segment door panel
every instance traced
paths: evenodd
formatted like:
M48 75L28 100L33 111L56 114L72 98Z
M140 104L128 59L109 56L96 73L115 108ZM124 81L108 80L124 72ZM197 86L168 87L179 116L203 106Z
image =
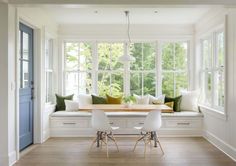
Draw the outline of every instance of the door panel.
M20 144L20 150L22 150L33 143L33 88L34 90L33 83L33 29L25 25L20 23L20 29L19 33L20 39L20 60L19 58L20 64L20 79L19 102L19 112Z

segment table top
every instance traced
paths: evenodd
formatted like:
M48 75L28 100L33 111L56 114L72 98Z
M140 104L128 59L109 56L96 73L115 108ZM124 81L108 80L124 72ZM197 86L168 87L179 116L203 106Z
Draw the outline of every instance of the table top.
M148 112L152 110L161 110L159 111L166 110L170 110L171 108L163 104L159 105L151 105L133 104L128 106L123 104L93 104L89 105L79 106L79 110L84 111L89 111L98 109L100 110L104 110L106 112L122 111L126 111L143 112Z

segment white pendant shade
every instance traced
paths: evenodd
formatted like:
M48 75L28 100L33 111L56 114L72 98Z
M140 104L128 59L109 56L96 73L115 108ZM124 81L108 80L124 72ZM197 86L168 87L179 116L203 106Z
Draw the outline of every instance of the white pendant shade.
M134 62L135 60L136 59L132 56L128 55L124 55L119 57L119 61L123 63L126 62Z

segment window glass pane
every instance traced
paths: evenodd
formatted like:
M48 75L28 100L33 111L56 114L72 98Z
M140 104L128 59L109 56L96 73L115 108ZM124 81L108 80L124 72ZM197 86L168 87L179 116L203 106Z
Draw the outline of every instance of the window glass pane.
M202 47L203 55L203 67L206 68L211 68L212 66L212 51L211 40L207 39L208 40L203 40L203 49Z
M217 86L216 101L216 106L223 107L224 107L224 95L225 97L224 92L224 75L222 71L218 71L216 74L217 80L216 82Z
M132 62L131 65L131 70L142 70L143 54L143 44L141 43L131 43L130 46L130 55L134 57L135 57L135 62Z
M211 105L212 101L212 74L211 72L207 72L206 74L205 83L205 101L207 105Z
M54 97L53 92L53 88L52 90L53 84L52 86L53 82L53 73L51 72L46 72L46 102L50 102L53 101Z
M224 66L224 32L220 32L222 33L218 33L216 39L217 37L216 41L217 39L217 66L222 67Z
M100 70L109 70L110 68L111 54L110 50L111 52L111 48L109 43L99 43L98 46L98 59L99 63L98 68Z
M138 72L133 72L135 73L131 73L130 78L130 93L133 94L142 95L142 74Z
M22 77L20 78L22 78L21 83L21 88L25 88L29 87L29 62L27 61L21 61L22 66L22 70L23 68L21 75L22 73Z
M170 70L174 69L174 43L165 43L167 44L163 44L162 49L162 69L165 70Z
M79 75L79 93L82 94L91 94L92 92L92 74L90 73L84 72L80 72Z
M155 68L155 59L156 53L155 48L155 44L151 43L143 43L143 62L142 60L143 65L143 69L146 70L154 70Z
M111 91L111 95L114 96L119 96L123 95L123 81L124 83L123 78L123 73L112 73L111 76L111 87L110 85Z
M80 70L82 71L91 70L92 68L92 45L88 43L80 43L80 52L79 56L80 60L79 59L80 63Z
M110 74L106 72L102 72L104 73L98 73L98 95L102 96L106 96L106 94L110 94Z
M180 73L176 73L175 76L176 87L175 88L175 96L179 96L180 95L180 91L183 90L187 90L188 86L188 81L187 74L186 72L182 72Z
M180 43L176 43L175 46L175 69L178 70L186 70L187 68L187 56L188 46L187 42L184 42Z
M26 60L29 60L29 35L27 33L23 32L23 57L22 58Z
M53 69L53 40L51 39L47 39L45 45L45 68L48 69Z
M65 87L66 95L69 95L74 94L74 98L75 100L78 96L78 74L75 72L67 72L65 76Z
M66 69L69 70L78 70L79 68L78 60L79 50L79 44L77 43L66 43L65 46L65 53L66 65Z
M124 55L124 44L122 43L113 43L115 44L111 44L111 70L113 70L120 69L123 65L123 64L119 62L119 57Z
M156 90L155 92L156 86L155 73L145 73L144 76L144 85L143 87L144 95L149 94L155 96L155 94Z
M163 75L162 82L162 94L164 94L169 97L174 97L174 73L172 72L165 72L161 75Z

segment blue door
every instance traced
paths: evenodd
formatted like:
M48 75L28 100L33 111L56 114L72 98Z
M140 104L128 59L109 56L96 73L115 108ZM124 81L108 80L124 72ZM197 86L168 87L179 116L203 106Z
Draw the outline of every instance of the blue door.
M33 76L33 29L21 23L20 24L19 34L20 56L20 80L19 101L19 122L20 146L20 150L22 150L33 143L33 91L34 87Z

